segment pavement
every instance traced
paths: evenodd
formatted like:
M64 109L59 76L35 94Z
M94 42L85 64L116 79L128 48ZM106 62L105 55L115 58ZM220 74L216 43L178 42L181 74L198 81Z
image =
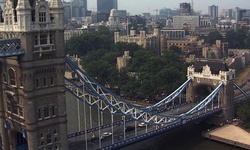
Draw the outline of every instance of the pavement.
M215 129L208 132L207 132L205 136L210 139L225 143L240 147L248 149L250 149L250 133L246 131L234 124L228 124L221 127Z

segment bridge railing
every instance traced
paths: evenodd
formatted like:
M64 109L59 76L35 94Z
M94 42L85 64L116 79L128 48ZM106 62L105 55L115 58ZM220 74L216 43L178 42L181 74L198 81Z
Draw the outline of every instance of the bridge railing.
M16 39L6 39L0 40L0 58L15 56L23 55L24 54L24 50L21 48L21 44L20 39L14 38Z

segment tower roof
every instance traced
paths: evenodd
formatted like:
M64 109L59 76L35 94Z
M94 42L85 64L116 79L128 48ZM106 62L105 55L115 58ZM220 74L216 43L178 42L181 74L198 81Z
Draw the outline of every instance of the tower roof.
M202 72L204 66L208 65L210 68L212 74L219 74L219 71L229 71L229 69L227 65L225 65L227 64L221 61L210 61L206 60L208 61L197 61L195 65L194 66L195 72Z
M16 9L18 10L22 9L26 10L31 9L30 3L29 0L18 0L17 6Z

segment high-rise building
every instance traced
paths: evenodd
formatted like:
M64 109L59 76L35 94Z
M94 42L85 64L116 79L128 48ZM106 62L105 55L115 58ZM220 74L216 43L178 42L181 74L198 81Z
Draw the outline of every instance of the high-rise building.
M71 5L72 8L71 12L72 10L72 17L76 17L74 18L81 17L85 17L87 13L87 0L73 0Z
M192 15L192 11L191 4L189 3L180 3L180 8L179 12L180 14L178 15L182 16L185 16Z
M101 13L110 13L111 10L114 9L118 10L118 7L117 0L97 0L97 11Z
M218 18L218 6L212 5L213 6L208 6L208 15L212 17L214 19Z
M24 55L20 57L15 56L7 58L1 58L0 67L1 72L0 79L0 142L0 149L7 150L18 150L22 149L37 150L54 150L58 149L63 150L68 150L67 115L66 111L65 88L64 78L65 66L64 28L63 17L63 5L61 0L50 0L50 4L47 0L19 0L16 4L7 0L8 5L5 5L4 12L0 12L4 19L0 18L0 31L4 39L13 38L18 38L21 43L21 47L24 51Z

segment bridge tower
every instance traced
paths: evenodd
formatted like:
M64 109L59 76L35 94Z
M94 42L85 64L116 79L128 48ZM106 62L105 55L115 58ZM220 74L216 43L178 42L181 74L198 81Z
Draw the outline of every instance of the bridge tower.
M231 119L234 117L234 90L235 74L235 70L233 69L228 69L228 68L225 63L221 62L203 61L205 60L201 61L200 61L193 66L188 67L187 76L192 79L187 89L187 101L197 102L204 99L207 95L211 92L222 82L224 87L220 90L217 103L219 103L222 108L223 111L222 116L223 116L219 121Z
M19 57L15 56L14 57L2 58L0 60L1 72L0 83L0 142L3 150L16 150L20 149L39 150L45 149L50 150L68 150L67 126L64 79L65 63L64 40L63 13L63 6L61 0L50 0L50 2L43 0L5 0L4 13L0 15L4 17L0 19L0 33L4 39L15 38L19 38L21 42L21 46L25 54Z

